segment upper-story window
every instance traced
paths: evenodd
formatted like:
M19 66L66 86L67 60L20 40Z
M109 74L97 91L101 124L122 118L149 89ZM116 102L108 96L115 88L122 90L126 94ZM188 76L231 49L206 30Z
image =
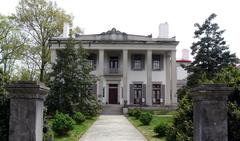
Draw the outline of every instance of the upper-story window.
M161 64L160 59L160 55L153 55L152 58L152 69L155 70L160 70L161 69L160 64L161 66L160 62Z
M93 67L93 69L96 69L96 57L97 59L96 54L89 54L88 58L88 62L91 67Z
M131 65L133 70L143 70L144 68L144 55L138 54L134 54L136 55L132 55L132 64Z
M114 70L118 69L119 65L119 61L118 56L110 56L109 61L109 66L110 70Z

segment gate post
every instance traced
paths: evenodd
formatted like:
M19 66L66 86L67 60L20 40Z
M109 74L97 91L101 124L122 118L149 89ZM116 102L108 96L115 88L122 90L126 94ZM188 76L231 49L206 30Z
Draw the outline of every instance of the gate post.
M49 90L50 89L43 84L44 83L29 81L19 81L14 83L13 83L6 86L6 90L8 91L10 99L10 110L9 131L9 141L42 141L43 131L43 107L44 107L43 103L44 99L47 94Z
M228 96L233 90L234 89L226 86L227 85L221 84L205 84L192 89L191 92L190 96L192 97L193 101L193 110L194 132L194 141L226 141L228 140L227 109L227 102Z

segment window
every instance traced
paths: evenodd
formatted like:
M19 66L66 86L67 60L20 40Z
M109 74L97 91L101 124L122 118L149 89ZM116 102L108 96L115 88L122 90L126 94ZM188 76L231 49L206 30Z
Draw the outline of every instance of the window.
M119 63L118 58L118 56L111 56L109 60L109 64L110 72L117 72L119 65L118 61Z
M153 55L152 60L152 69L155 70L160 70L160 55Z
M134 89L133 87L134 91L134 104L142 104L142 84L134 84Z
M163 102L161 98L161 84L153 84L152 87L152 100L153 104L161 104Z
M132 58L132 69L135 70L143 70L144 68L144 56L142 55L133 55Z
M96 69L96 54L90 54L88 57L88 62L91 67L93 67L93 69Z

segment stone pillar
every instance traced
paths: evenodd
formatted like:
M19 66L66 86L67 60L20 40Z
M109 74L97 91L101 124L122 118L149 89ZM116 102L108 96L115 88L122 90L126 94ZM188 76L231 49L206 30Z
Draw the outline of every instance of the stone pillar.
M57 54L56 53L56 49L52 49L50 50L51 52L51 63L56 63Z
M190 96L192 97L193 101L193 111L194 131L194 141L227 141L228 139L227 118L227 102L228 96L232 91L233 89L222 84L205 84L207 85L202 85L195 88L191 90L191 92Z
M123 101L124 99L123 104L125 100L128 100L128 94L127 96L128 92L128 88L127 90L128 86L127 76L128 70L128 50L123 50L123 93L122 91L123 95ZM128 103L129 105L130 101L128 101Z
M101 95L102 98L103 94L103 81L104 67L104 50L99 50L99 59L97 60L99 60L98 75L100 78L99 82L98 85L99 83L98 88L98 95Z
M152 50L147 50L147 64L146 62L147 66L147 81L146 96L146 104L148 105L152 105Z
M44 98L48 92L50 88L45 87L43 83L39 83L30 81L19 81L17 82L6 86L6 90L9 92L10 100L10 110L9 131L9 141L42 141L43 133L43 106L44 108L43 102Z
M176 91L177 87L177 82L176 84L177 79L176 68L177 70L176 65L176 51L174 50L175 51L171 51L171 104L177 104L177 94L176 96L177 89Z
M165 58L166 62L165 60L166 66L166 87L165 91L166 90L164 98L164 105L171 105L170 92L171 87L170 86L171 82L170 84L171 79L170 76L171 76L170 71L170 53L168 52L166 52L166 56Z

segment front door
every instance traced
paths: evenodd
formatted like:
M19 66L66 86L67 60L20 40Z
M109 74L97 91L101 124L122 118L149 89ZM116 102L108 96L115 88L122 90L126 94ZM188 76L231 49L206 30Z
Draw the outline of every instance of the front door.
M109 104L118 104L118 84L109 84Z

